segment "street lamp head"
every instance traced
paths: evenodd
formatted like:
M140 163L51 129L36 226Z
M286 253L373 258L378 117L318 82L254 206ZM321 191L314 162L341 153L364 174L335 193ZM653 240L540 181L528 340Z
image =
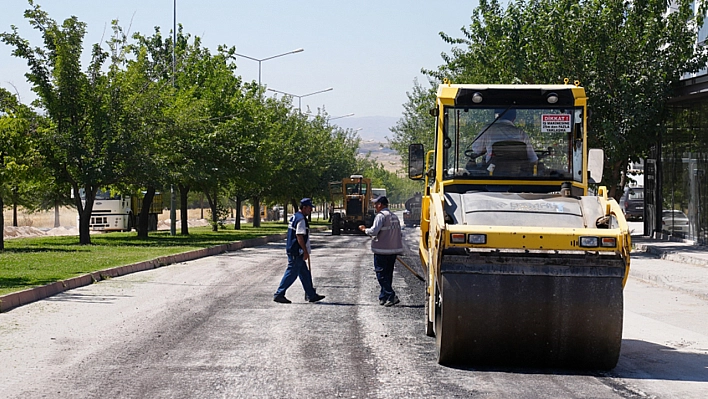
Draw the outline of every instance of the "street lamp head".
M351 116L355 116L354 115L353 111L352 113L346 114L347 115L336 116L332 118L328 118L326 119L332 121L336 119L346 118Z
M349 117L355 115L354 113L351 113L347 114L340 116L328 118L328 120L334 120L342 118Z
M300 97L298 96L293 94L278 90L274 89L273 89L269 87L267 90L270 91L284 95L286 95L292 97Z
M261 63L264 61L283 56L304 51L303 47L298 49L288 52L261 59L255 58L245 55L237 53L233 53L237 56L240 56L258 62L258 85L261 86Z
M330 87L328 88L310 93L299 96L297 97L305 97L325 92L332 91L333 89L334 88Z

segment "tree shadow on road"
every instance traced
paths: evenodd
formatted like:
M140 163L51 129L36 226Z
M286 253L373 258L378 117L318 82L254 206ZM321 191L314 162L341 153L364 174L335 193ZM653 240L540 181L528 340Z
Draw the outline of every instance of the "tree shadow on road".
M615 377L631 379L647 379L700 382L708 382L708 348L698 349L703 353L696 353L696 349L691 349L691 352L647 341L625 339L622 343L622 348L618 366L608 374ZM691 343L686 341L685 346L689 347Z

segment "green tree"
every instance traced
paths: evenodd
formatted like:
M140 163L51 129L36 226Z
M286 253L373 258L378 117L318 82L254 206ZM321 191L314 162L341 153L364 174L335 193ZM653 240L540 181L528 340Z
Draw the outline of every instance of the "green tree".
M79 214L80 244L90 244L89 224L96 193L100 188L112 185L120 181L127 167L124 161L133 149L120 120L123 116L121 110L123 92L116 84L117 69L112 67L106 72L103 67L110 55L97 44L93 45L91 61L85 72L81 70L81 61L86 25L75 17L69 18L59 25L39 7L29 0L30 8L24 12L32 27L41 32L44 47L32 47L29 42L20 36L16 27L12 25L12 32L0 34L0 40L14 48L13 55L27 60L30 71L26 75L38 97L38 105L43 109L50 120L50 127L41 130L39 148L48 168L59 184L70 184L76 195L75 204ZM78 193L84 193L85 202L81 197Z
M303 180L300 169L301 165L296 165L303 160L299 156L304 154L299 151L306 149L309 145L307 141L301 143L306 123L303 116L293 110L290 101L286 98L265 98L261 89L256 84L258 98L261 102L260 106L253 105L250 109L259 113L249 114L247 118L242 118L243 130L251 132L257 143L257 153L252 154L252 167L249 174L243 175L243 179L237 181L237 190L240 198L249 198L254 208L253 226L258 226L260 222L260 202L268 197L267 201L279 201L283 200L281 193L294 189L298 190L298 184L310 184Z
M319 110L317 115L310 117L292 108L291 98L287 96L281 99L280 109L289 111L284 114L280 113L282 123L274 123L269 140L273 154L270 158L266 167L269 172L267 179L266 190L263 195L272 201L283 204L291 204L296 210L299 198L310 197L316 200L329 200L329 182L340 180L355 170L359 138L350 130L345 130L329 123L328 116L324 110ZM282 216L287 219L287 212Z
M113 21L113 36L108 42L112 61L111 70L115 81L114 86L123 94L117 97L115 106L116 112L121 115L120 124L124 139L131 143L130 150L125 152L125 172L115 186L119 192L137 197L141 202L141 210L135 226L139 238L147 238L149 227L149 213L156 192L163 189L167 184L169 151L165 151L168 122L165 117L166 109L173 99L173 90L161 82L154 80L146 48L130 44L127 36L117 22ZM131 213L131 222L135 219ZM134 57L130 58L131 52Z
M329 199L329 183L350 176L357 168L358 151L361 140L355 132L351 129L343 129L335 125L330 125L326 114L320 122L317 118L312 122L319 125L324 134L322 140L317 142L322 144L316 147L320 159L321 167L321 171L317 185L317 190L312 194L320 199Z
M698 29L702 24L704 11L694 14L692 0L671 1L671 12L667 12L667 2L663 0L627 1L617 0L553 0L513 1L504 9L497 0L481 0L479 6L473 11L471 26L462 28L463 37L458 39L441 32L442 39L454 46L451 53L444 56L444 64L435 71L425 71L438 80L448 79L456 83L520 83L537 84L560 83L566 78L579 81L586 89L589 97L591 145L604 149L606 158L605 183L614 197L618 198L624 185L628 163L645 156L665 127L668 100L671 96L673 87L684 73L696 71L705 66L708 56L705 47L695 45Z
M20 103L16 96L4 89L0 88L0 226L4 226L4 210L8 197L15 208L13 225L17 226L16 219L16 207L20 201L17 197L24 192L36 192L41 168L40 160L32 134L36 127L37 116L32 112L30 108ZM0 250L4 250L4 229L0 234Z
M171 97L162 97L162 103L167 105L163 116L168 123L164 123L162 148L171 148L171 153L163 164L169 169L169 180L179 187L181 203L182 234L188 234L187 215L187 200L189 191L193 189L204 192L210 204L213 226L218 220L218 201L234 174L247 174L248 161L253 149L250 132L239 130L239 120L252 94L234 73L236 66L233 62L235 49L220 45L215 55L202 46L200 38L185 34L181 25L176 36L175 48L176 70L172 75L172 38L163 39L158 27L152 36L146 37L136 34L137 43L134 47L136 54L146 53L148 61L146 69L151 79L164 87L168 85L173 86Z
M430 110L436 107L436 87L432 81L430 83L431 88L425 88L415 79L412 92L407 93L408 100L404 105L404 112L402 117L390 131L395 134L389 141L390 147L401 156L403 165L408 165L408 145L415 143L422 143L426 149L430 149L434 148L435 127L435 118L430 115Z
M36 177L38 184L34 193L38 202L29 203L28 211L32 212L53 210L54 214L54 227L60 227L60 207L67 206L73 207L74 201L71 197L71 187L67 184L59 184L51 173L42 166L39 170L39 173Z

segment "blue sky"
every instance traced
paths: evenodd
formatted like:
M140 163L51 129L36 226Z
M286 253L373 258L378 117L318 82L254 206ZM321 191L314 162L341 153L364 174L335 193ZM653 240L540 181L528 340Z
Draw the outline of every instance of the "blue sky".
M442 63L441 53L450 51L450 47L437 34L442 31L454 37L461 37L460 27L469 25L471 13L478 1L449 0L442 2L411 0L373 0L351 1L324 0L276 1L177 0L177 19L188 33L202 37L204 45L214 52L220 43L236 47L238 53L261 59L304 47L303 52L261 62L262 83L273 89L301 96L332 87L330 91L301 98L303 111L324 106L332 118L354 113L356 117L400 117L414 79L427 84L420 68L434 69ZM154 26L160 26L164 36L171 30L173 22L173 0L117 0L111 1L79 0L36 0L53 19L61 21L73 14L88 24L86 46L106 39L110 34L110 21L117 18L124 28L147 35L152 34ZM16 86L24 103L34 98L24 77L27 68L25 62L12 56L10 47L0 42L0 86L14 91L10 83ZM18 26L20 34L36 46L41 44L40 37L23 18L23 11L28 8L27 0L2 0L0 31L9 32L11 24ZM258 81L258 62L237 57L238 74L248 81Z

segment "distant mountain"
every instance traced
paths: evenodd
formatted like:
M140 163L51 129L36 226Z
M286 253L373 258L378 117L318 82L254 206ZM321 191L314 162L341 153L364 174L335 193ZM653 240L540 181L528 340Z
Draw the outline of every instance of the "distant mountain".
M385 169L391 172L396 172L402 168L401 157L384 142L371 141L374 139L369 139L367 140L363 140L360 144L358 152L359 156L365 156L368 154L375 160L383 165Z
M356 130L362 128L356 132L363 141L373 140L375 142L387 143L386 137L392 138L394 134L390 131L390 127L394 127L400 118L396 117L377 116L365 117L359 117L353 116L334 120L332 123L346 129Z

